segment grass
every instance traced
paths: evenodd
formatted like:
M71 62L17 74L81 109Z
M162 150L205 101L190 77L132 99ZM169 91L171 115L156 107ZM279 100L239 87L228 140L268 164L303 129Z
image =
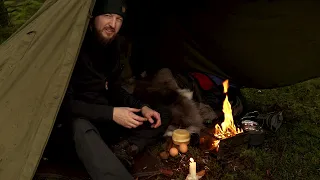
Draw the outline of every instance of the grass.
M278 109L284 110L285 121L278 133L267 137L266 148L268 149L260 150L245 150L242 155L253 160L254 170L247 173L254 176L261 174L269 170L272 177L276 179L320 179L320 127L319 123L320 115L320 79L314 79L294 85L286 87L269 90L244 89L243 92L248 101L250 107L266 112Z
M265 143L262 148L250 149L243 149L239 156L235 157L226 164L222 165L213 158L209 159L207 166L211 169L205 179L221 179L225 180L240 179L250 179L254 180L267 179L307 179L312 180L320 179L320 127L319 123L320 115L320 79L318 78L286 87L268 90L244 89L242 91L248 102L249 110L257 110L261 112L268 112L276 110L284 110L285 121L279 131L275 134L267 134ZM41 4L42 0L32 0L30 1L23 1L20 3L30 3L18 8L10 14L11 20L11 26L1 28L0 33L0 41L2 42L7 38L31 16L38 9ZM200 150L191 148L189 152L194 157L202 155ZM180 174L176 179L181 179L185 178L185 174ZM15 1L5 1L6 5L9 6ZM162 177L157 178L162 180ZM8 8L9 11L13 10Z
M42 4L45 0L22 0L18 1L14 0L4 0L4 3L6 8L9 13L9 22L10 22L8 27L1 27L0 30L0 43L4 42L12 34L22 25L40 8Z

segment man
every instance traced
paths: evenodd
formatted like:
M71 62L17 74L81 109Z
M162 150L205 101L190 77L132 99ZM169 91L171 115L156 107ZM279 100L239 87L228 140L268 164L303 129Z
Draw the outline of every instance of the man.
M95 180L128 179L132 179L131 175L122 164L129 168L132 164L133 156L144 149L145 146L156 141L158 137L162 136L168 126L171 114L162 107L156 107L157 112L133 97L116 83L123 67L120 63L117 41L117 35L122 25L123 20L125 17L125 6L121 0L98 0L93 11L93 15L74 70L66 96L64 106L71 116L72 121L73 137L77 154L90 175ZM119 136L131 136L128 138L119 142ZM111 149L107 146L113 144Z

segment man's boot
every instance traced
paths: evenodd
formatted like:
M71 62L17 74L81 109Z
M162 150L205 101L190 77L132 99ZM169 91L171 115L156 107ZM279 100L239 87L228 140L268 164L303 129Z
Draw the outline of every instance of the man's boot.
M117 157L129 171L132 167L134 163L133 159L135 155L137 155L139 151L139 150L138 146L134 145L135 144L130 144L127 140L123 140L112 147L112 149L114 153Z

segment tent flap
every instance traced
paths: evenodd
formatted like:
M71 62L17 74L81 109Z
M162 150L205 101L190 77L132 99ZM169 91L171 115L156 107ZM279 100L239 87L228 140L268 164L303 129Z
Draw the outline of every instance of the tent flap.
M41 9L14 35L1 45L0 52L0 112L1 116L0 121L0 179L13 180L32 179L52 129L72 71L77 58L77 56L89 18L89 11L92 7L95 1L81 0L47 0Z
M319 59L320 55L320 23L316 23L320 18L320 1L308 0L298 0L294 1L282 0L271 1L257 0L226 0L222 1L214 0L204 0L193 4L173 3L168 6L164 3L162 8L157 8L144 1L134 1L133 9L129 17L134 17L131 30L136 39L135 43L141 52L132 52L138 54L135 58L143 64L150 62L150 66L155 66L155 61L177 69L186 69L190 68L215 74L222 75L226 78L231 78L242 86L257 88L272 88L289 85L320 76L320 63ZM184 46L188 48L180 48Z

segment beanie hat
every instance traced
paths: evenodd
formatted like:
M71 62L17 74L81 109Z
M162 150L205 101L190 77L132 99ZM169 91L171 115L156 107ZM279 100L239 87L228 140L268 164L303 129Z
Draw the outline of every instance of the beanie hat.
M95 17L100 15L107 14L117 14L121 16L123 17L121 18L125 18L126 9L126 5L124 1L125 0L96 0L95 7L94 7L92 15Z

